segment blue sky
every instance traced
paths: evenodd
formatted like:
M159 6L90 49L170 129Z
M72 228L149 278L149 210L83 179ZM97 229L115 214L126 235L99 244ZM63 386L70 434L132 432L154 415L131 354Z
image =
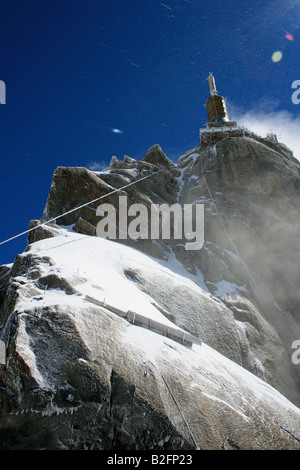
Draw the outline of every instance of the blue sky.
M206 125L205 102L208 96L207 76L210 71L214 73L218 91L226 97L230 119L238 118L240 125L250 123L254 131L271 129L281 135L283 141L295 151L299 142L300 106L291 103L292 82L300 79L300 0L229 1L209 0L53 0L2 0L0 22L1 71L0 78L6 85L6 104L0 106L1 135L0 140L1 169L0 184L2 207L0 241L27 229L31 219L41 217L50 188L53 172L57 166L82 166L101 169L109 164L112 154L122 159L125 154L138 159L143 158L150 146L159 143L167 155L176 162L181 153L199 144L199 128ZM26 236L0 246L0 264L9 263L26 247ZM282 51L282 59L276 63L272 61L272 53Z

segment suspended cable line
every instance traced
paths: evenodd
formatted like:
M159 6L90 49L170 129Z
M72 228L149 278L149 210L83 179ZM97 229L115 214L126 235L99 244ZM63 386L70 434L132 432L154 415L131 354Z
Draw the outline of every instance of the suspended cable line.
M265 291L264 293L259 285L258 285L246 263L244 261L240 253L228 232L225 226L217 207L204 174L203 166L202 164L202 160L200 157L201 170L203 179L211 200L215 209L217 215L221 225L231 244L237 256L248 275L253 284L262 297L265 303L265 292L269 298L274 305L282 309L281 305L276 305L276 302L271 294L268 289L264 285ZM269 316L266 314L267 318Z
M74 212L91 204L112 195L138 183L151 177L161 172L162 170L157 171L130 183L122 187L112 191L106 194L101 196L81 205L66 212L50 219L48 221L44 222L37 226L29 229L11 237L1 242L0 241L0 245L5 244L15 239L31 232L37 229L37 228L45 226L53 222L62 217Z

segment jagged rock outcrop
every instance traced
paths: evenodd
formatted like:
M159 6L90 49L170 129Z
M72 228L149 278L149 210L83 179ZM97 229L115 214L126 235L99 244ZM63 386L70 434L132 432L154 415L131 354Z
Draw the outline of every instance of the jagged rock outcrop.
M31 221L27 250L17 257L12 265L0 267L0 336L7 346L7 365L0 367L0 432L2 448L89 449L207 449L300 449L300 394L300 367L291 362L291 343L300 338L299 295L296 281L300 275L297 208L300 196L300 166L285 146L262 138L237 137L224 139L213 146L198 147L184 154L176 166L157 145L150 148L144 159L137 161L125 155L123 162L113 158L107 170L95 172L82 168L56 168L42 221ZM148 175L152 177L106 197L103 201L118 206L118 195L127 195L129 204L141 202L150 209L152 204L203 203L205 208L205 244L199 251L186 251L181 240L126 240L110 241L96 238L98 200L73 212L78 207ZM121 309L135 311L202 338L203 345L191 350L169 339L132 325L105 309L88 303L85 294L103 299ZM54 218L56 222L46 226L41 223Z
M205 204L205 247L192 257L188 255L187 264L192 264L202 272L207 286L214 295L222 292L223 300L234 314L241 334L247 338L249 353L243 362L253 373L262 366L267 379L293 401L299 404L300 374L299 368L290 361L292 341L300 336L300 319L299 314L300 298L296 280L299 276L300 244L298 238L300 223L298 218L300 191L300 164L280 145L263 139L259 141L245 137L224 139L212 147L197 150L180 158L179 165L183 167L183 184L180 199L185 202L200 201ZM239 287L236 292L231 292L231 285ZM251 355L255 356L261 364L251 360Z
M141 203L148 207L152 204L173 204L177 201L178 185L177 178L180 172L175 164L166 157L160 146L156 145L149 149L144 159L137 162L126 155L122 162L113 157L109 170L100 173L91 171L85 168L76 167L72 168L58 167L54 173L50 192L43 216L42 221L52 219L82 205L82 201L93 201L101 197L103 198L56 220L58 224L65 226L73 225L73 230L88 235L95 235L96 226L99 219L96 215L96 209L102 203L109 203L115 205L118 218L118 199L120 195L128 195L128 206L132 204ZM168 244L160 240L139 240L138 244L141 249L155 256L164 257L169 251ZM150 174L154 168L156 174L150 179L139 183L123 191L118 192L104 198L104 196L118 189ZM131 246L136 246L136 242L128 239L121 242Z

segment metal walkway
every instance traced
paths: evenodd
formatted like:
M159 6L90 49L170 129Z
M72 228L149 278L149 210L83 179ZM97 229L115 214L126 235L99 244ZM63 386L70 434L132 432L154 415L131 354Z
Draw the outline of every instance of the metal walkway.
M121 317L125 319L130 323L134 325L142 327L173 340L187 347L191 348L193 344L203 345L201 339L190 334L182 330L168 326L159 322L149 319L149 318L129 310L125 312L102 301L100 301L89 296L86 296L84 299L96 305L106 309Z

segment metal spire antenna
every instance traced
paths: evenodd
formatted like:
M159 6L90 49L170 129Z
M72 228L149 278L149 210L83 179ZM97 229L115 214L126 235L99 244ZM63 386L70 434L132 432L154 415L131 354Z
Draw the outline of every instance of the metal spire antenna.
M208 117L208 121L211 122L229 121L224 97L220 96L217 91L214 77L211 71L207 80L209 85L210 95L206 102L206 106Z
M210 94L205 104L207 113L208 121L205 129L200 129L200 144L205 145L212 144L224 138L234 134L242 135L243 133L242 129L237 125L236 121L230 121L228 115L225 98L218 93L214 77L212 72L209 72L208 81Z
M209 77L207 78L209 86L209 88L211 96L217 95L218 93L216 88L214 76L213 75L211 71L209 74Z

